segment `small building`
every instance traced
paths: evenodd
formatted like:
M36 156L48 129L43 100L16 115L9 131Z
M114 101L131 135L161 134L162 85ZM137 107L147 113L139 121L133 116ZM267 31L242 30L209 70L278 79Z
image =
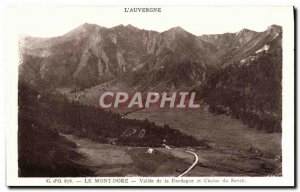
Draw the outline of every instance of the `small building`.
M149 148L147 151L147 153L152 154L154 150L153 148Z

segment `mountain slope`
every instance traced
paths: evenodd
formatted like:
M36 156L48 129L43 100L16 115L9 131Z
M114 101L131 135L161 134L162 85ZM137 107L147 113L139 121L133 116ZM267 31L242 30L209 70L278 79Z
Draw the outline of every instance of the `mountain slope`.
M136 86L148 89L158 87L167 88L191 87L202 83L205 79L208 73L215 70L220 66L226 66L246 58L278 36L281 31L280 27L275 25L271 26L264 32L256 32L246 29L236 33L228 33L216 35L208 35L196 36L179 27L175 27L171 29L161 33L139 29L130 25L125 26L121 25L110 28L101 27L97 25L86 23L60 37L48 38L42 38L24 37L21 41L21 49L23 58L20 68L20 77L33 84L43 81L50 85L57 87L64 87L69 86L78 87L90 87L109 80L115 80L125 83L130 86Z
M251 42L248 50L243 50L245 58L239 61L234 61L233 64L224 66L210 75L199 89L200 89L201 98L210 105L210 111L219 114L226 113L242 120L251 127L255 127L258 129L262 129L268 132L281 132L281 109L282 71L282 64L281 31L273 33L275 29L272 27L256 38L263 38L264 41ZM253 54L252 50L256 50Z
M29 80L34 79L41 79L56 86L77 85L85 87L95 85L101 82L113 79L117 79L134 72L145 71L149 72L149 78L154 78L152 74L157 72L168 65L185 65L194 70L189 64L196 63L196 70L200 67L202 71L209 62L206 55L214 49L212 45L199 39L195 36L177 27L162 33L153 31L141 30L130 25L126 26L121 25L111 28L106 28L95 25L88 24L84 24L61 37L47 38L38 38L26 37L22 39L22 50L23 62L20 68L20 74L22 78L27 79L30 75ZM202 77L195 76L190 80L195 81L200 81ZM174 84L172 77L167 80ZM184 84L190 82L182 82ZM181 74L174 74L175 76Z

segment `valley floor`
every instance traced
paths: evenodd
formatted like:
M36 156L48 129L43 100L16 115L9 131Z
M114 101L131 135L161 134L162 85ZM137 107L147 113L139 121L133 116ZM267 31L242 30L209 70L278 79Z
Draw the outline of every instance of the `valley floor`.
M79 138L72 135L63 135L66 139L77 144L77 151L83 155L83 159L74 161L74 162L82 166L87 168L94 173L95 176L177 176L188 168L193 161L194 157L183 151L177 151L174 156L169 150L162 148L155 148L152 153L148 153L149 148L143 147L136 147L120 146L107 144L103 144L84 139Z
M186 149L197 154L199 158L197 165L184 176L277 176L281 175L281 164L280 160L281 148L281 135L277 133L270 134L251 129L237 120L225 115L215 116L203 109L199 110L182 110L178 111L174 110L148 109L127 114L126 118L137 119L147 119L158 124L168 124L172 127L200 139L205 139L211 148L207 149L201 148L177 148L173 149L159 148L154 149L155 153L151 154L147 153L148 148L142 147L130 147L96 143L91 141L74 137L75 136L65 135L66 138L77 144L78 150L85 158L79 163L90 168L97 176L178 176L188 168L195 161L193 155L186 152Z
M127 115L126 118L135 119L146 119L159 125L167 124L171 127L202 140L206 140L211 148L207 150L199 149L193 149L200 159L198 165L194 169L190 171L189 176L214 176L247 175L281 175L281 133L267 133L250 128L238 120L225 115L214 115L205 110L205 106L197 110L168 110L155 108L133 112Z
M253 148L265 153L270 153L280 155L281 153L281 133L267 133L250 128L242 123L241 121L225 115L214 115L206 110L204 106L199 109L185 110L186 109L176 110L172 110L155 108L151 108L130 113L125 117L131 119L147 119L159 125L167 124L171 127L177 129L198 139L203 139L208 141L213 148L224 149L228 148L238 150L248 150Z

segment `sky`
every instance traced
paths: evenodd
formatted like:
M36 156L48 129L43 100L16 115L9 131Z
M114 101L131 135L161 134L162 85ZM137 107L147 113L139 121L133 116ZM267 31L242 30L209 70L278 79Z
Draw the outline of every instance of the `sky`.
M112 27L121 24L125 25L130 24L141 29L152 30L162 32L171 28L178 26L195 35L210 34L217 34L229 32L237 32L245 28L257 31L265 31L271 24L284 25L287 18L285 17L287 9L286 7L161 7L162 13L124 13L124 7L57 7L53 6L43 7L28 7L11 7L16 14L14 16L17 22L17 29L18 33L37 37L50 37L62 35L84 23L90 23L105 27Z

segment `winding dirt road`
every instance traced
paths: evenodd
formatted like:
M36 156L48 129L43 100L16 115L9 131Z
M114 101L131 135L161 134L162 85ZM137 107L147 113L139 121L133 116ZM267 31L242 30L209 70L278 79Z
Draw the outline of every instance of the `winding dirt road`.
M197 154L191 151L185 151L185 152L193 154L195 158L195 161L194 162L188 169L178 176L178 177L182 177L183 176L186 174L195 167L198 162L199 158Z
M178 176L176 177L181 177L185 175L186 174L196 166L199 160L199 158L197 154L191 151L186 150L182 150L184 151L193 155L194 155L195 159L194 163L185 171ZM179 149L171 148L167 145L163 144L163 145L166 149L181 150Z

